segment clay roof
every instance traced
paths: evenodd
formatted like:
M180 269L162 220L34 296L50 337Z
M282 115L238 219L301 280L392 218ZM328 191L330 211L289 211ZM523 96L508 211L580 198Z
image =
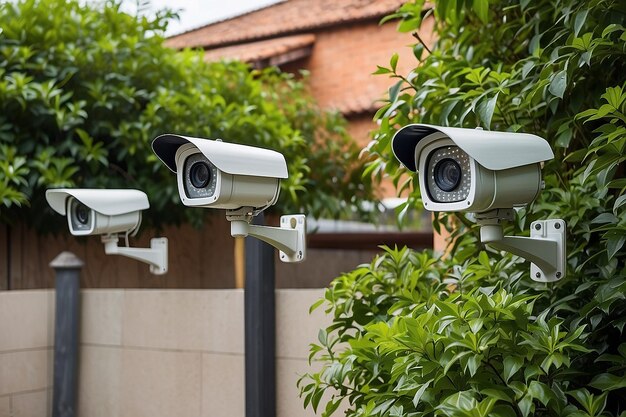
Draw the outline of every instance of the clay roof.
M219 22L210 24L169 38L166 42L168 46L181 49L187 47L201 47L207 49L268 38L280 35L300 33L314 29L381 17L394 11L402 5L405 0L288 0L254 11Z
M359 114L366 112L374 112L378 109L379 105L377 105L376 100L369 96L360 96L362 97L345 98L339 102L330 104L329 107L333 108L338 111L345 116L349 116Z
M301 34L271 39L207 50L204 56L206 61L233 60L238 60L251 63L260 63L256 66L262 67L270 65L278 65L301 57L310 54L311 45L315 42L315 35L311 34ZM269 60L273 62L261 63L259 62ZM282 58L281 62L273 60L279 60Z

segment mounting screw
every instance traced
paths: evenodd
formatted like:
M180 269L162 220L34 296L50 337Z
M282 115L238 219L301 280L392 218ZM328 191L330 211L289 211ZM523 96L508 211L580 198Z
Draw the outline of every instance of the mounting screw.
M535 224L535 228L536 230L540 230L541 229L541 225L542 224L539 223Z
M560 278L562 276L561 272L556 272L556 278Z
M542 273L538 272L535 274L536 278L541 278L541 274Z
M560 229L561 228L561 224L559 223L555 223L555 227L556 229Z

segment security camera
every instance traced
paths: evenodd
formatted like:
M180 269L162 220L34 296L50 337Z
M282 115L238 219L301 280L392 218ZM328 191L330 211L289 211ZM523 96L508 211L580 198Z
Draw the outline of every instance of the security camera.
M288 177L287 166L283 155L276 151L215 140L208 140L165 133L154 140L152 146L155 153L177 176L179 195L184 205L191 206L233 210L242 207L251 207L257 213L274 204L278 199L280 188L280 180Z
M305 259L306 254L305 239L305 215L282 216L279 228L260 226L250 224L253 217L277 202L280 190L280 180L288 177L287 165L284 156L280 153L272 150L226 142L220 139L212 140L164 133L153 140L152 145L153 150L160 160L172 171L177 174L178 191L182 202L187 206L222 209L226 210L226 217L231 223L231 235L237 237L254 236L280 249L280 259L285 262L299 262Z
M513 209L529 204L536 199L543 187L541 175L541 162L552 159L554 155L547 141L534 134L490 131L475 129L445 127L422 124L411 124L400 129L392 139L392 149L395 156L408 170L419 174L419 186L425 209L431 211L458 212L472 212L481 227L481 241L499 249L511 252L532 261L531 275L534 280L546 282L559 280L565 276L565 222L560 219L540 221L531 223L531 238L503 236L501 221L513 219Z
M127 233L132 234L136 232L141 222L141 211L150 207L146 194L138 190L124 189L48 189L46 193L46 198L51 207L61 215L66 215L70 232L74 235L95 235L119 233Z
M397 159L410 171L419 172L419 185L425 208L430 211L462 211L480 213L495 209L508 209L525 205L533 201L538 195L542 187L540 162L554 158L553 153L547 141L535 135L523 133L499 132L474 129L443 127L417 124L402 127L392 139L392 148Z
M142 191L129 189L48 189L46 193L46 198L50 206L58 213L67 217L70 233L77 236L92 235L102 235L101 239L105 246L105 254L118 254L146 262L151 264L151 273L160 274L167 272L167 238L157 238L151 239L151 249L124 247L118 247L118 233L124 234L126 237L135 235L141 223L141 211L149 207L148 197Z

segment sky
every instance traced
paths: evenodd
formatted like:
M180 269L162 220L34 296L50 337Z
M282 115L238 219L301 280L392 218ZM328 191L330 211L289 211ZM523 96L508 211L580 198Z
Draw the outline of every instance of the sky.
M179 10L180 20L170 22L166 35L169 36L202 26L215 21L221 20L269 5L283 0L150 0L150 8L155 11L160 9L167 8ZM124 0L124 6L129 8L129 10L134 10L137 2L136 0Z

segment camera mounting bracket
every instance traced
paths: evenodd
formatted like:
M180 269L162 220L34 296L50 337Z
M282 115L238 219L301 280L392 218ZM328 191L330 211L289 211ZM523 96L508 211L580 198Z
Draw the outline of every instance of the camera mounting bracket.
M481 241L496 249L509 252L519 256L531 262L531 279L540 282L553 282L564 278L566 273L566 224L564 220L560 219L539 220L532 223L530 237L503 236L503 229L500 223L501 218L494 217L486 218L477 215L477 223L481 225L480 232Z
M159 238L152 238L150 248L122 247L118 246L119 239L117 234L102 235L101 240L105 247L105 253L110 255L115 254L127 257L144 262L149 264L151 273L157 275L161 275L166 273L168 269L168 239L163 237Z
M301 214L295 215L287 215L281 216L280 223L280 227L274 227L254 225L250 223L252 217L246 214L246 210L240 209L236 211L227 211L227 218L231 223L231 235L234 237L242 237L251 236L261 240L280 250L279 257L282 262L292 263L304 261L306 257L306 216Z

